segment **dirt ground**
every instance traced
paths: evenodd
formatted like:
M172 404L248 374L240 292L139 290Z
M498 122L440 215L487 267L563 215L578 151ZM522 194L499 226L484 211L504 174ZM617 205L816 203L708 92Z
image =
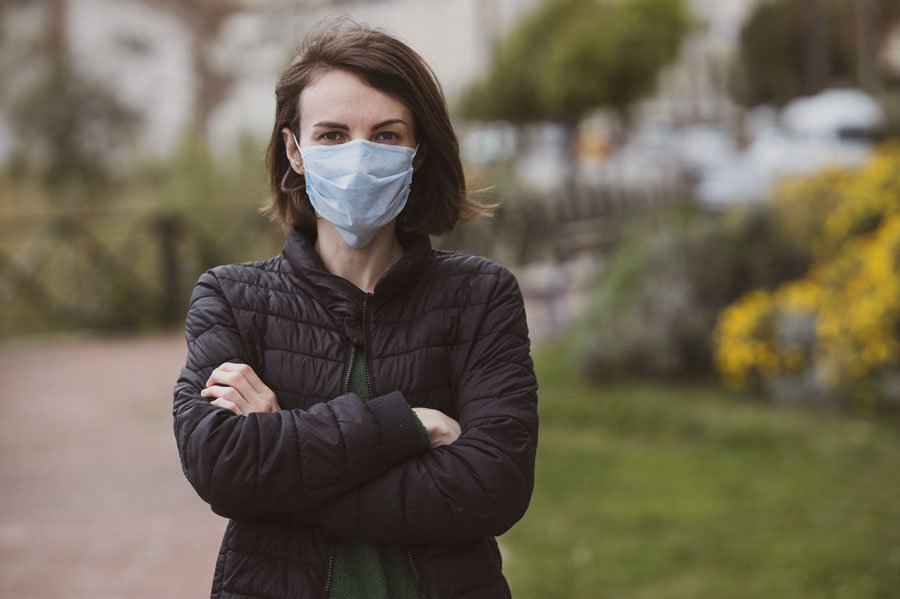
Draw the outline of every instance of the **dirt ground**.
M213 513L194 492L181 471L171 424L172 390L186 353L182 332L149 337L94 340L76 339L18 343L0 347L0 379L2 383L0 434L0 598L188 598L208 596L216 554L226 521Z

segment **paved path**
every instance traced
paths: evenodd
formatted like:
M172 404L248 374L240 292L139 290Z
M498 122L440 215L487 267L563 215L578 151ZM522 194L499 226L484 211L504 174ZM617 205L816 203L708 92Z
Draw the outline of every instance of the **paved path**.
M80 340L0 347L0 378L2 382L0 434L0 598L190 598L208 596L216 554L225 523L196 496L181 471L171 427L171 392L184 358L184 341L181 332L159 336L109 340Z

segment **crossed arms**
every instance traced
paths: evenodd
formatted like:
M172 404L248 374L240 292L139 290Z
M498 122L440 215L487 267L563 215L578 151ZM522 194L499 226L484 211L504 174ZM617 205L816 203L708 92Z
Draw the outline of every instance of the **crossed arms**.
M282 515L319 524L328 532L343 536L401 543L448 542L502 534L525 513L532 490L537 433L536 384L531 364L521 296L512 274L502 270L472 342L461 348L469 353L456 390L460 432L454 443L425 450L410 420L405 398L398 390L366 401L351 392L306 409L281 410L249 376L247 367L223 365L248 362L248 355L214 270L202 275L193 292L186 323L187 361L175 386L173 410L175 434L184 473L199 495L220 515L236 518ZM235 372L257 393L256 405L272 411L249 411L239 416L207 388L236 382Z

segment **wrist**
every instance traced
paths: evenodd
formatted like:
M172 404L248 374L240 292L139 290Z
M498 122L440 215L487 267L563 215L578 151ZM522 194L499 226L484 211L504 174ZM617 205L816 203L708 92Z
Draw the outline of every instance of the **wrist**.
M421 442L423 447L426 449L430 448L431 442L429 432L416 413L413 410L413 416L415 421L415 425Z

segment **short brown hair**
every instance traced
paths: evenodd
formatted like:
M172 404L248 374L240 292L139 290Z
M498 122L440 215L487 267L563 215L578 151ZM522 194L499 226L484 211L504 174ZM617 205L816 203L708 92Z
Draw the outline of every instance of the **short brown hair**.
M342 70L357 76L372 87L401 101L412 113L419 147L418 154L425 157L414 174L407 204L397 221L398 234L439 234L450 232L457 224L490 214L491 207L482 205L468 198L457 138L451 125L445 98L436 76L421 56L404 43L380 30L368 28L345 18L322 21L306 35L296 56L280 76L276 86L276 117L266 159L271 195L261 210L286 228L314 229L316 216L305 190L305 178L293 170L287 158L282 132L283 127L299 132L299 98L302 91L324 73L335 70Z

